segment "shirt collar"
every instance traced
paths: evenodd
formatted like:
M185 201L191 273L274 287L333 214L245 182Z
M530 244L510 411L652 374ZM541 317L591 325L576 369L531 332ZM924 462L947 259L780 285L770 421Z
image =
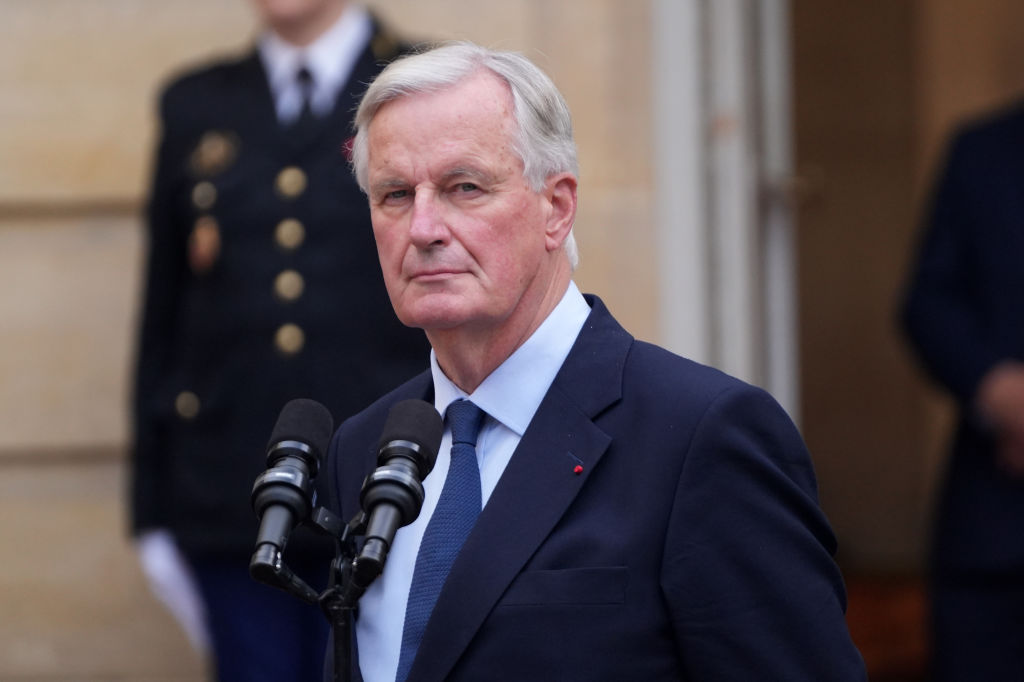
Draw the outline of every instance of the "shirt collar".
M295 75L301 65L306 65L313 77L315 90L313 104L318 113L323 114L330 110L338 91L348 79L359 56L369 42L373 28L369 12L358 3L345 8L336 22L310 45L299 47L285 41L273 31L267 30L260 36L258 48L275 100L279 102L284 93L295 84Z
M430 355L431 370L435 389L435 406L443 416L449 404L458 399L467 397L488 414L521 437L525 431L572 347L590 312L590 308L574 282L570 283L560 302L533 334L508 358L484 380L469 397L445 376L438 364L433 349Z

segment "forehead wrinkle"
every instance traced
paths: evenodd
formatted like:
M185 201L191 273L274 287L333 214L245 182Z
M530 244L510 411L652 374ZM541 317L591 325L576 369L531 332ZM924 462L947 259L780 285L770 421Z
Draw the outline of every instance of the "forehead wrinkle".
M459 177L469 177L484 183L496 183L510 163L521 170L522 162L513 146L515 141L511 94L503 83L498 83L502 88L499 93L487 92L479 99L486 102L484 109L467 118L467 113L458 108L445 107L449 117L440 136L419 124L423 104L438 105L449 92L420 93L386 103L377 114L369 129L369 159L371 187L386 190L395 188L395 184L388 184L389 176L402 186L423 181L440 184ZM374 158L380 153L386 157L374 168ZM371 182L374 173L383 178L379 183ZM387 124L381 127L386 117Z

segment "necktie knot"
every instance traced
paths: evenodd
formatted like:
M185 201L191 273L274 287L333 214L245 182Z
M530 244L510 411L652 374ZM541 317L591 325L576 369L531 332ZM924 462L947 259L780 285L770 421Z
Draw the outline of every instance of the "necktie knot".
M296 72L295 80L304 99L309 99L312 93L314 82L312 73L307 66L303 65Z
M296 71L295 82L298 88L301 99L301 107L296 118L290 123L290 130L294 133L311 130L316 128L317 117L313 109L313 102L315 85L313 75L307 66L303 65Z
M451 431L453 444L467 444L475 447L485 413L477 406L468 400L458 400L449 405L446 414Z

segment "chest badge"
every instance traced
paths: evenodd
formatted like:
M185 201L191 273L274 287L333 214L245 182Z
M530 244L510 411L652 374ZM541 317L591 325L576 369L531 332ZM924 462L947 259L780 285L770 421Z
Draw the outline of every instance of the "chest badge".
M211 177L222 173L234 163L238 155L240 142L236 134L230 131L218 130L212 130L204 133L190 156L190 165L193 172L198 176Z
M188 258L191 269L197 274L203 274L209 271L216 262L220 254L221 246L221 238L219 226L215 218L205 214L197 220L189 237L188 246Z

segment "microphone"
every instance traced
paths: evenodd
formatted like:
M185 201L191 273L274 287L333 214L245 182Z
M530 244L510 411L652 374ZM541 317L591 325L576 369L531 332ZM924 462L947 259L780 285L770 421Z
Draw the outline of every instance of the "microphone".
M294 399L283 407L273 431L267 449L267 470L255 480L251 495L251 504L260 522L255 551L250 562L250 573L255 579L272 584L292 581L292 576L280 558L294 527L308 517L315 502L314 479L318 472L320 458L328 446L333 430L333 420L327 408L315 401L307 399Z
M397 530L415 520L423 506L424 492L421 482L434 467L443 432L443 421L432 404L421 400L405 400L393 406L387 418L378 447L378 468L365 479L360 495L362 510L368 517L363 548L354 563L358 583L365 587L380 574Z

